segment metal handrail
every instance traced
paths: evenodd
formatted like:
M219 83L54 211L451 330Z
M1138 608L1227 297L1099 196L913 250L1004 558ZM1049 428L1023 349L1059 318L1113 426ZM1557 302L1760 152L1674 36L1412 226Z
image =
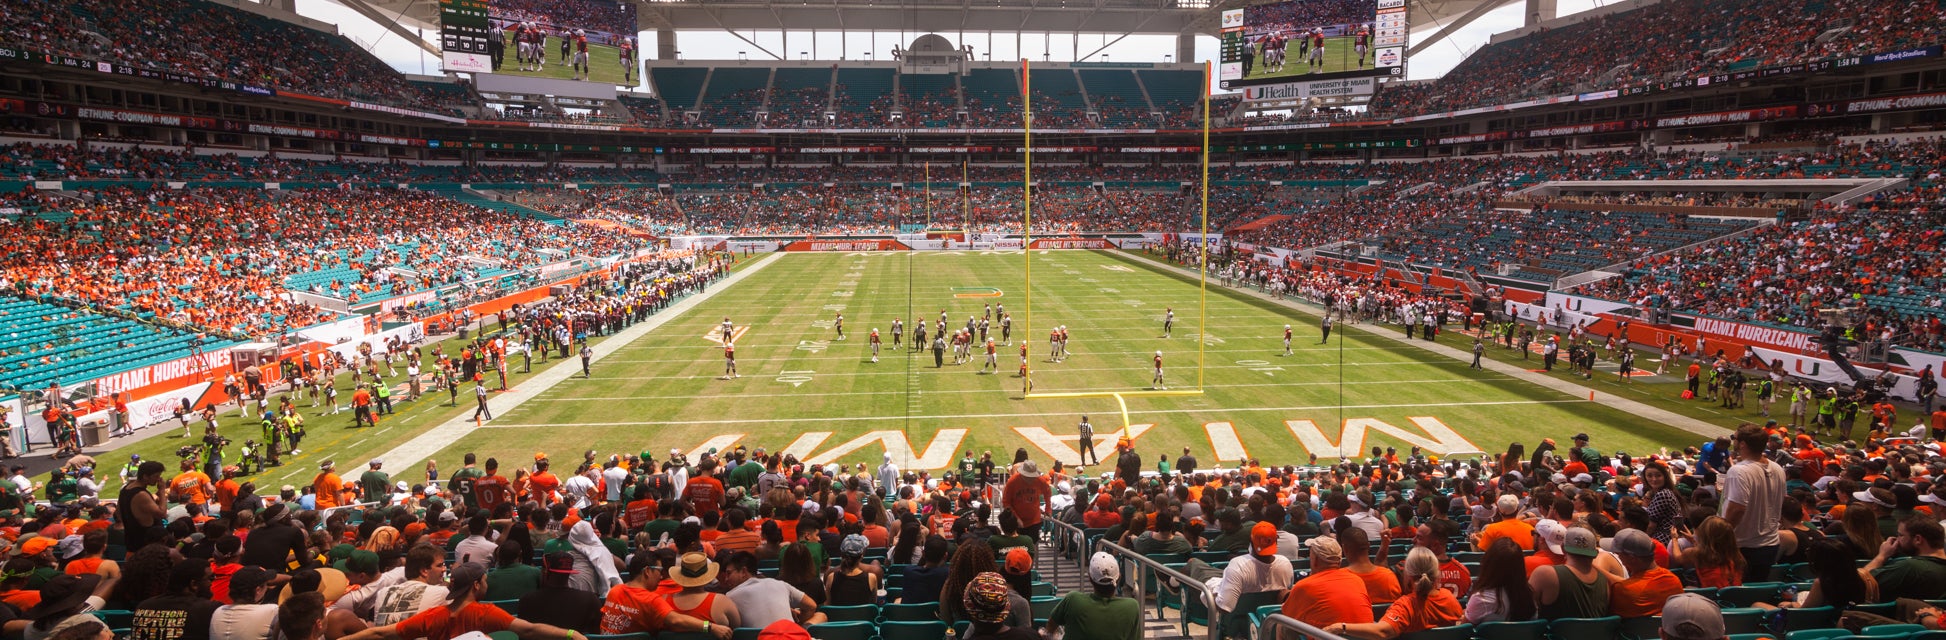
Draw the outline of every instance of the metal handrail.
M1118 558L1124 566L1123 583L1132 591L1139 605L1147 601L1147 595L1143 592L1144 570L1152 570L1158 574L1158 587L1164 586L1164 581L1176 583L1183 592L1184 608L1182 615L1187 615L1187 601L1192 590L1207 604L1210 618L1205 626L1208 640L1219 640L1219 613L1214 606L1214 595L1204 583L1130 549L1106 540L1097 542L1097 548ZM1158 599L1156 620L1164 620ZM1147 607L1137 607L1143 611Z
M1085 529L1072 524L1049 517L1043 519L1043 523L1053 525L1055 530L1050 532L1050 536L1067 536L1065 545L1061 539L1056 539L1056 550L1061 551L1072 548L1077 550L1076 559L1078 565L1085 568L1087 560Z
M1297 632L1313 640L1347 640L1341 636L1327 632L1314 626L1279 613L1267 616L1262 625L1266 627L1273 626L1287 628Z

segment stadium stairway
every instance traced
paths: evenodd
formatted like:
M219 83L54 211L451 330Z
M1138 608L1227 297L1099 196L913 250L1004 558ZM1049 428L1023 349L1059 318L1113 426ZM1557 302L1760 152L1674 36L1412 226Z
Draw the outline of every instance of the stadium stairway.
M1050 541L1063 530L1051 525L1044 525L1044 539L1038 547L1036 569L1042 580L1052 583L1055 588L1055 597L1063 597L1072 592L1090 589L1085 566L1087 560L1064 556L1063 551ZM1150 601L1143 603L1143 637L1147 640L1205 640L1208 630L1202 625L1193 624L1189 626L1189 633L1185 636L1180 625L1180 610L1164 609L1164 618L1154 619L1155 604L1152 595ZM1125 587L1123 596L1131 595Z
M428 190L460 202L496 211L529 217L553 224L566 224L565 219L557 215L508 201L499 201L497 192L458 187L434 187Z

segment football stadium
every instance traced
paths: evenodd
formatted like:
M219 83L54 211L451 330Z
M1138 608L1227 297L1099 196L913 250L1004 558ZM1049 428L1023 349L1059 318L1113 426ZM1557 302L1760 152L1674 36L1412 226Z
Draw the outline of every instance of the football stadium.
M1157 0L783 3L772 0L0 0L0 238L0 640L628 639L713 640L1937 640L1946 637L1946 405L1936 402L1945 353L1946 14L1937 3L1878 0Z

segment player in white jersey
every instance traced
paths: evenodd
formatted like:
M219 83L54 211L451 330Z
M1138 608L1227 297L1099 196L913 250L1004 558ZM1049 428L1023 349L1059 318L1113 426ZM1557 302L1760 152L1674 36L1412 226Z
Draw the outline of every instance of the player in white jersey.
M721 341L725 343L731 342L734 337L734 325L729 317L726 316L721 325Z
M872 355L871 362L876 363L879 361L879 353L881 346L881 341L878 329L873 327L869 335L869 342Z
M1161 351L1156 351L1153 358L1154 364L1154 374L1152 382L1152 388L1158 390L1166 390L1164 383L1163 355Z
M1162 338L1167 338L1171 337L1173 326L1174 315L1172 307L1165 310L1165 315Z
M891 325L891 333L893 341L893 348L900 348L902 341L904 328L902 322L899 318L895 318Z
M844 319L841 312L836 314L834 322L834 327L836 334L835 340L842 341L846 339L843 325Z
M1001 337L1003 344L1011 346L1011 316L1002 312L1000 317Z

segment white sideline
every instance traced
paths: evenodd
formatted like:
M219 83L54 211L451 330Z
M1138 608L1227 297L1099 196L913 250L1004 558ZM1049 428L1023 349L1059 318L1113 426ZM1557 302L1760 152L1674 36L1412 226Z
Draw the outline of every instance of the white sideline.
M691 309L774 262L784 254L774 253L712 285L706 291L686 297L663 311L621 331L593 346L591 362L596 363L655 329L681 316ZM461 414L376 457L397 469L410 468L454 443L460 438L478 428L469 415ZM568 379L580 369L578 358L570 357L536 374L513 390L491 396L488 400L489 409L496 415L503 415Z

